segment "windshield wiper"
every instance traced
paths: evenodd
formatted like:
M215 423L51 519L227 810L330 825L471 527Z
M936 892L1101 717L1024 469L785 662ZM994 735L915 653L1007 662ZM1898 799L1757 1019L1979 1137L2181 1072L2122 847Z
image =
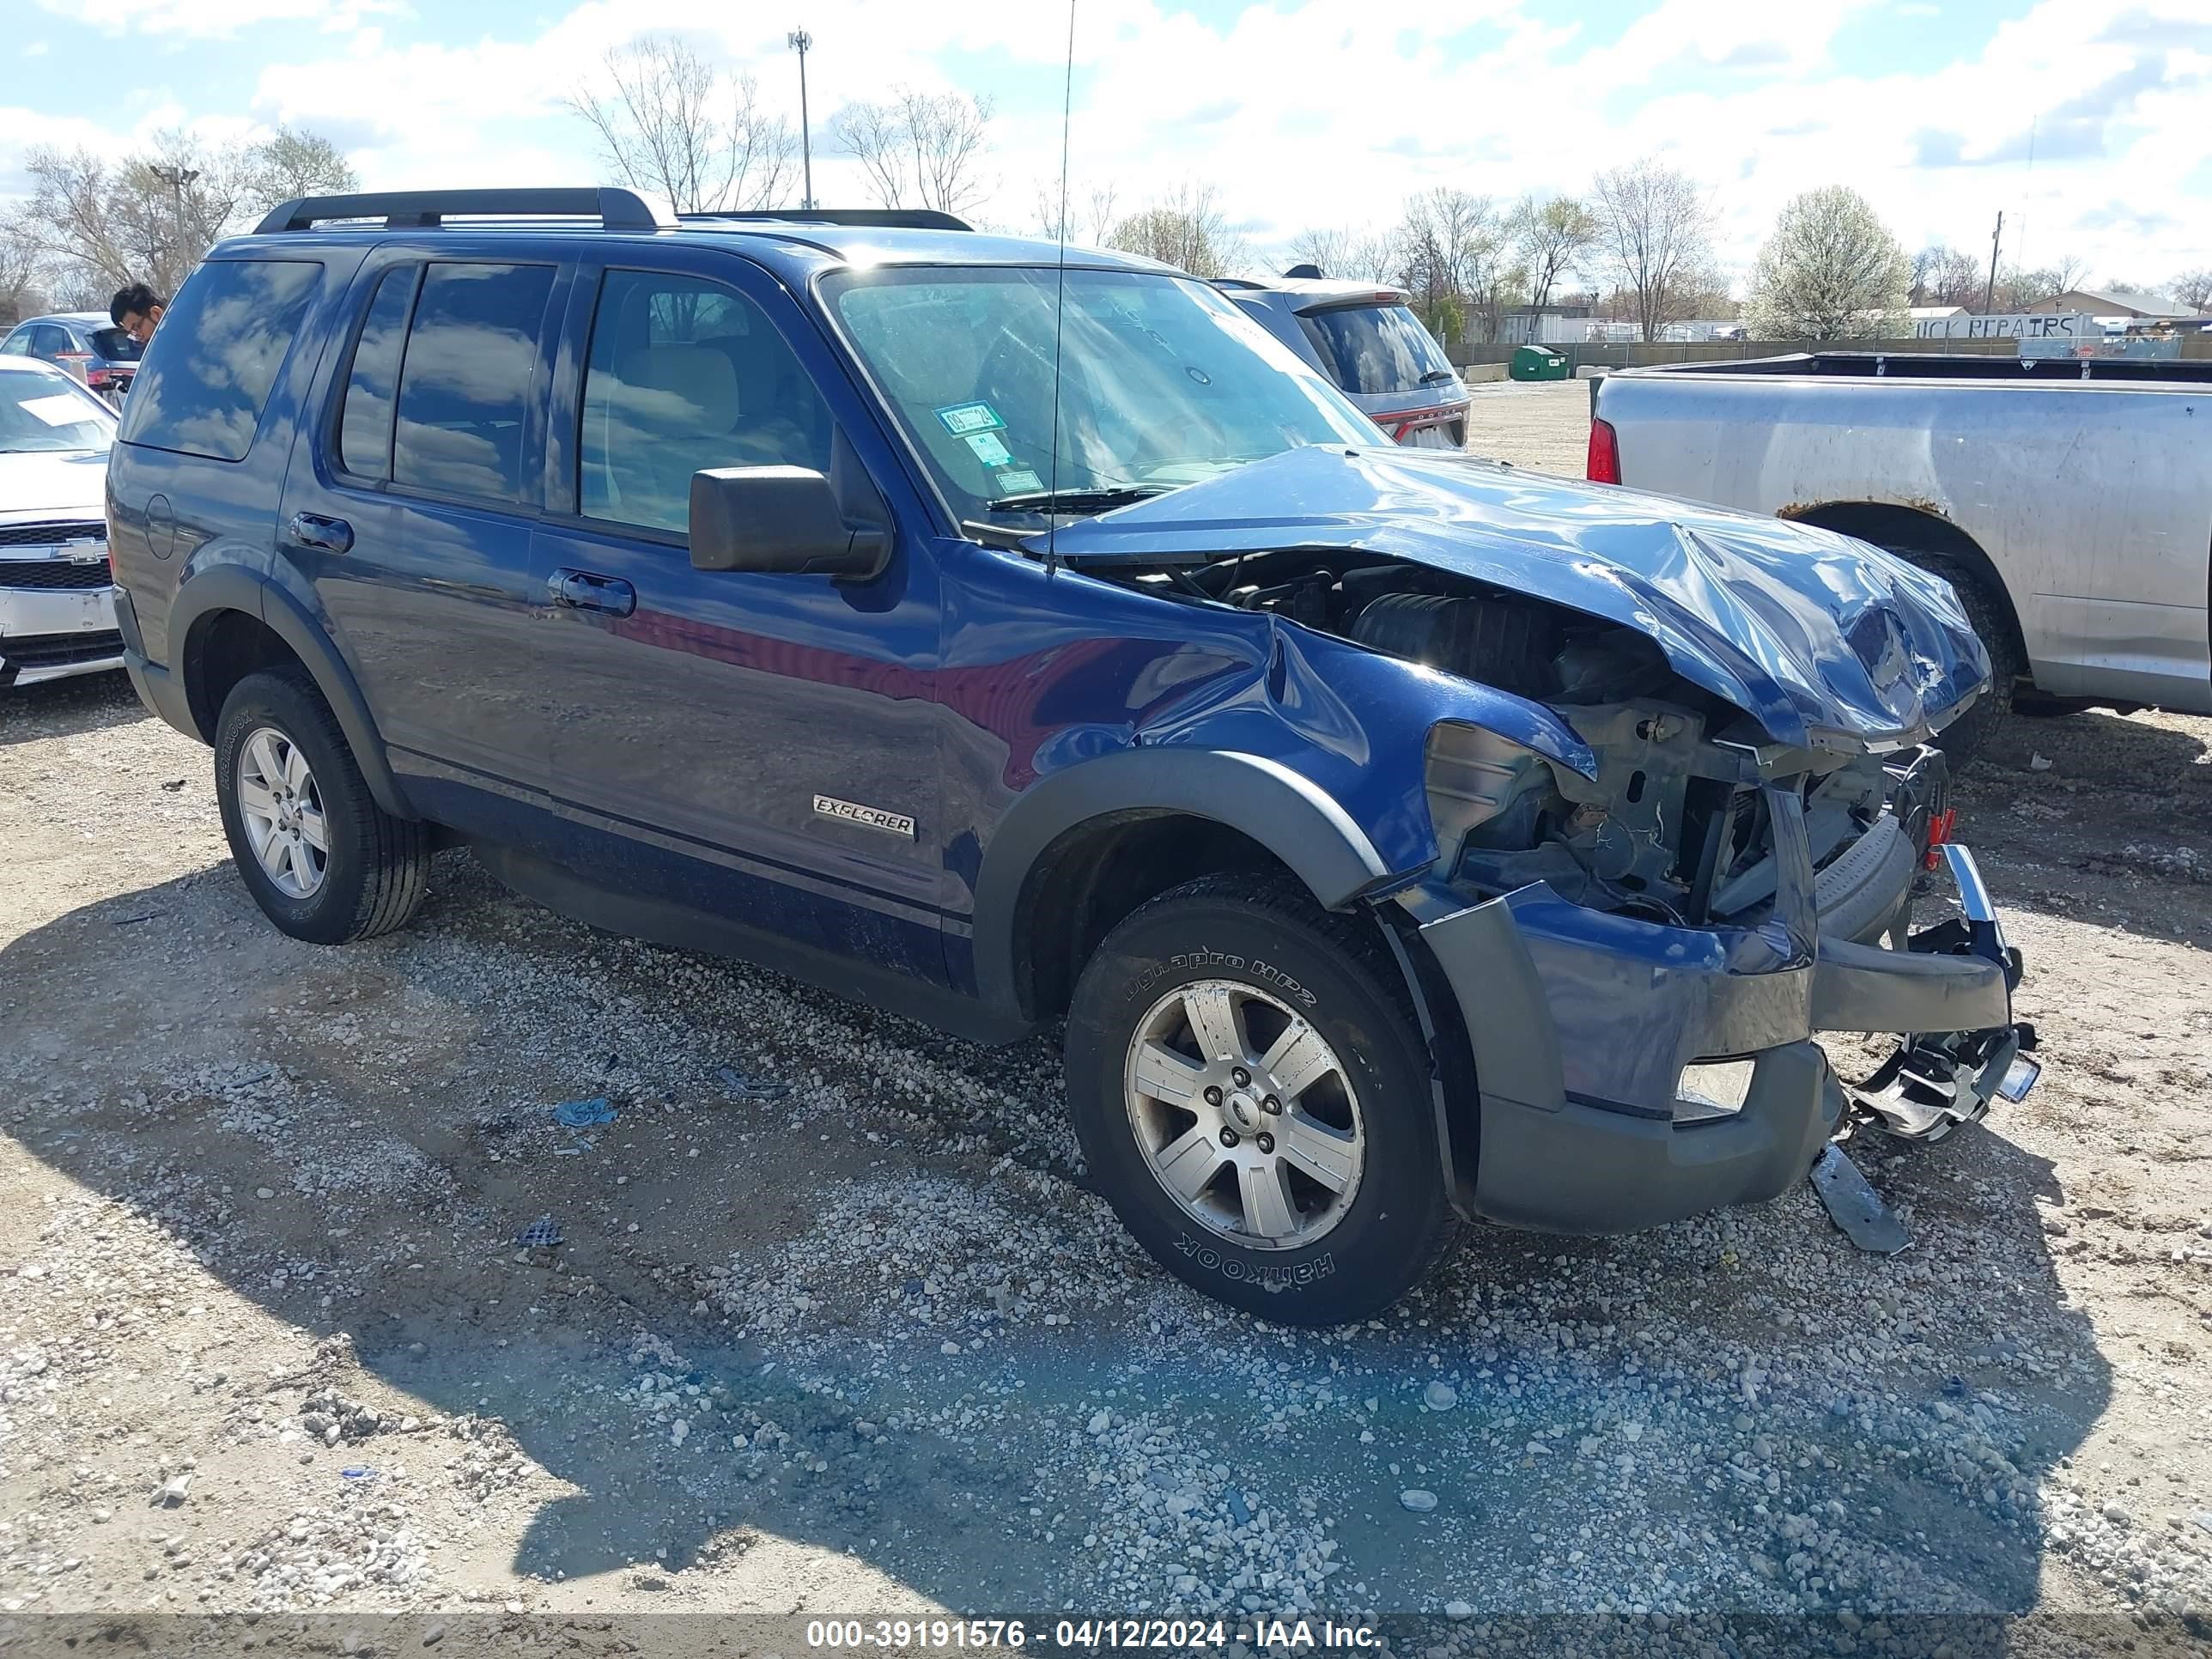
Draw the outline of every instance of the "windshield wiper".
M1428 372L1421 376L1419 384L1425 386L1448 382L1455 379L1455 374L1448 368Z
M989 512L1058 512L1073 514L1102 513L1163 495L1179 485L1144 484L1091 489L1036 491L1001 497L987 504Z

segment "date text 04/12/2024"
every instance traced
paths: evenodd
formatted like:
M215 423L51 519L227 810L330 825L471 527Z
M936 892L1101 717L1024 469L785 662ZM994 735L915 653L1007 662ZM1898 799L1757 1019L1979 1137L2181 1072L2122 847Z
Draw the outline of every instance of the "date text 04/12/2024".
M1367 1650L1379 1646L1379 1634L1366 1626L1300 1619L1228 1621L1219 1619L1066 1618L1056 1620L975 1619L966 1620L887 1620L834 1619L809 1620L805 1635L810 1649L834 1651L881 1651L1034 1648L1059 1651L1150 1650L1168 1651L1225 1648L1235 1644L1254 1648L1287 1647L1294 1650Z

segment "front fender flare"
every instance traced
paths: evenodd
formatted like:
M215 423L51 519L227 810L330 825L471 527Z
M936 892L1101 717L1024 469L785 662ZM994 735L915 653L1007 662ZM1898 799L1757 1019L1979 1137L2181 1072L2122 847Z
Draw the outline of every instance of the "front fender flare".
M409 820L417 817L392 771L357 681L319 624L296 598L244 564L219 562L193 571L179 587L169 617L172 659L180 676L191 676L196 633L219 612L233 610L256 617L278 636L305 666L335 715L373 797L384 811ZM192 716L204 740L212 744L220 709L207 707L204 693L187 678L185 688Z
M1099 818L1127 812L1182 813L1225 824L1264 847L1293 872L1325 908L1339 908L1395 876L1364 830L1318 785L1279 761L1249 753L1176 746L1126 749L1077 764L1040 781L1014 803L985 848L975 888L973 932L977 989L986 1001L1012 1008L1028 1006L1017 981L1017 928L1028 878L1047 849L1065 833Z

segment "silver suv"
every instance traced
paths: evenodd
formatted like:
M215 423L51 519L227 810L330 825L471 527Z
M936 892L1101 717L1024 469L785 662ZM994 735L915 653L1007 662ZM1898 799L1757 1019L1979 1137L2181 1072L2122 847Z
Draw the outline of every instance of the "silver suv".
M1218 280L1216 284L1234 302L1326 375L1396 442L1423 447L1460 449L1466 441L1468 396L1442 349L1408 304L1405 291L1373 283L1328 280L1313 265L1297 265L1279 278Z

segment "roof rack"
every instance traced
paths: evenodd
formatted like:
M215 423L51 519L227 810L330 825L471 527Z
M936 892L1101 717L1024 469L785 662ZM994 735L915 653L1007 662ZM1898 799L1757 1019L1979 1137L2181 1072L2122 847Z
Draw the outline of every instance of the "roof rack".
M630 231L674 228L676 219L633 191L618 187L584 187L392 191L301 198L281 204L268 213L257 228L257 234L304 231L324 221L383 218L387 229L438 228L447 216L547 216L597 218L606 231Z
M971 231L974 226L951 214L935 210L807 208L681 213L676 216L683 222L778 222L847 226Z

